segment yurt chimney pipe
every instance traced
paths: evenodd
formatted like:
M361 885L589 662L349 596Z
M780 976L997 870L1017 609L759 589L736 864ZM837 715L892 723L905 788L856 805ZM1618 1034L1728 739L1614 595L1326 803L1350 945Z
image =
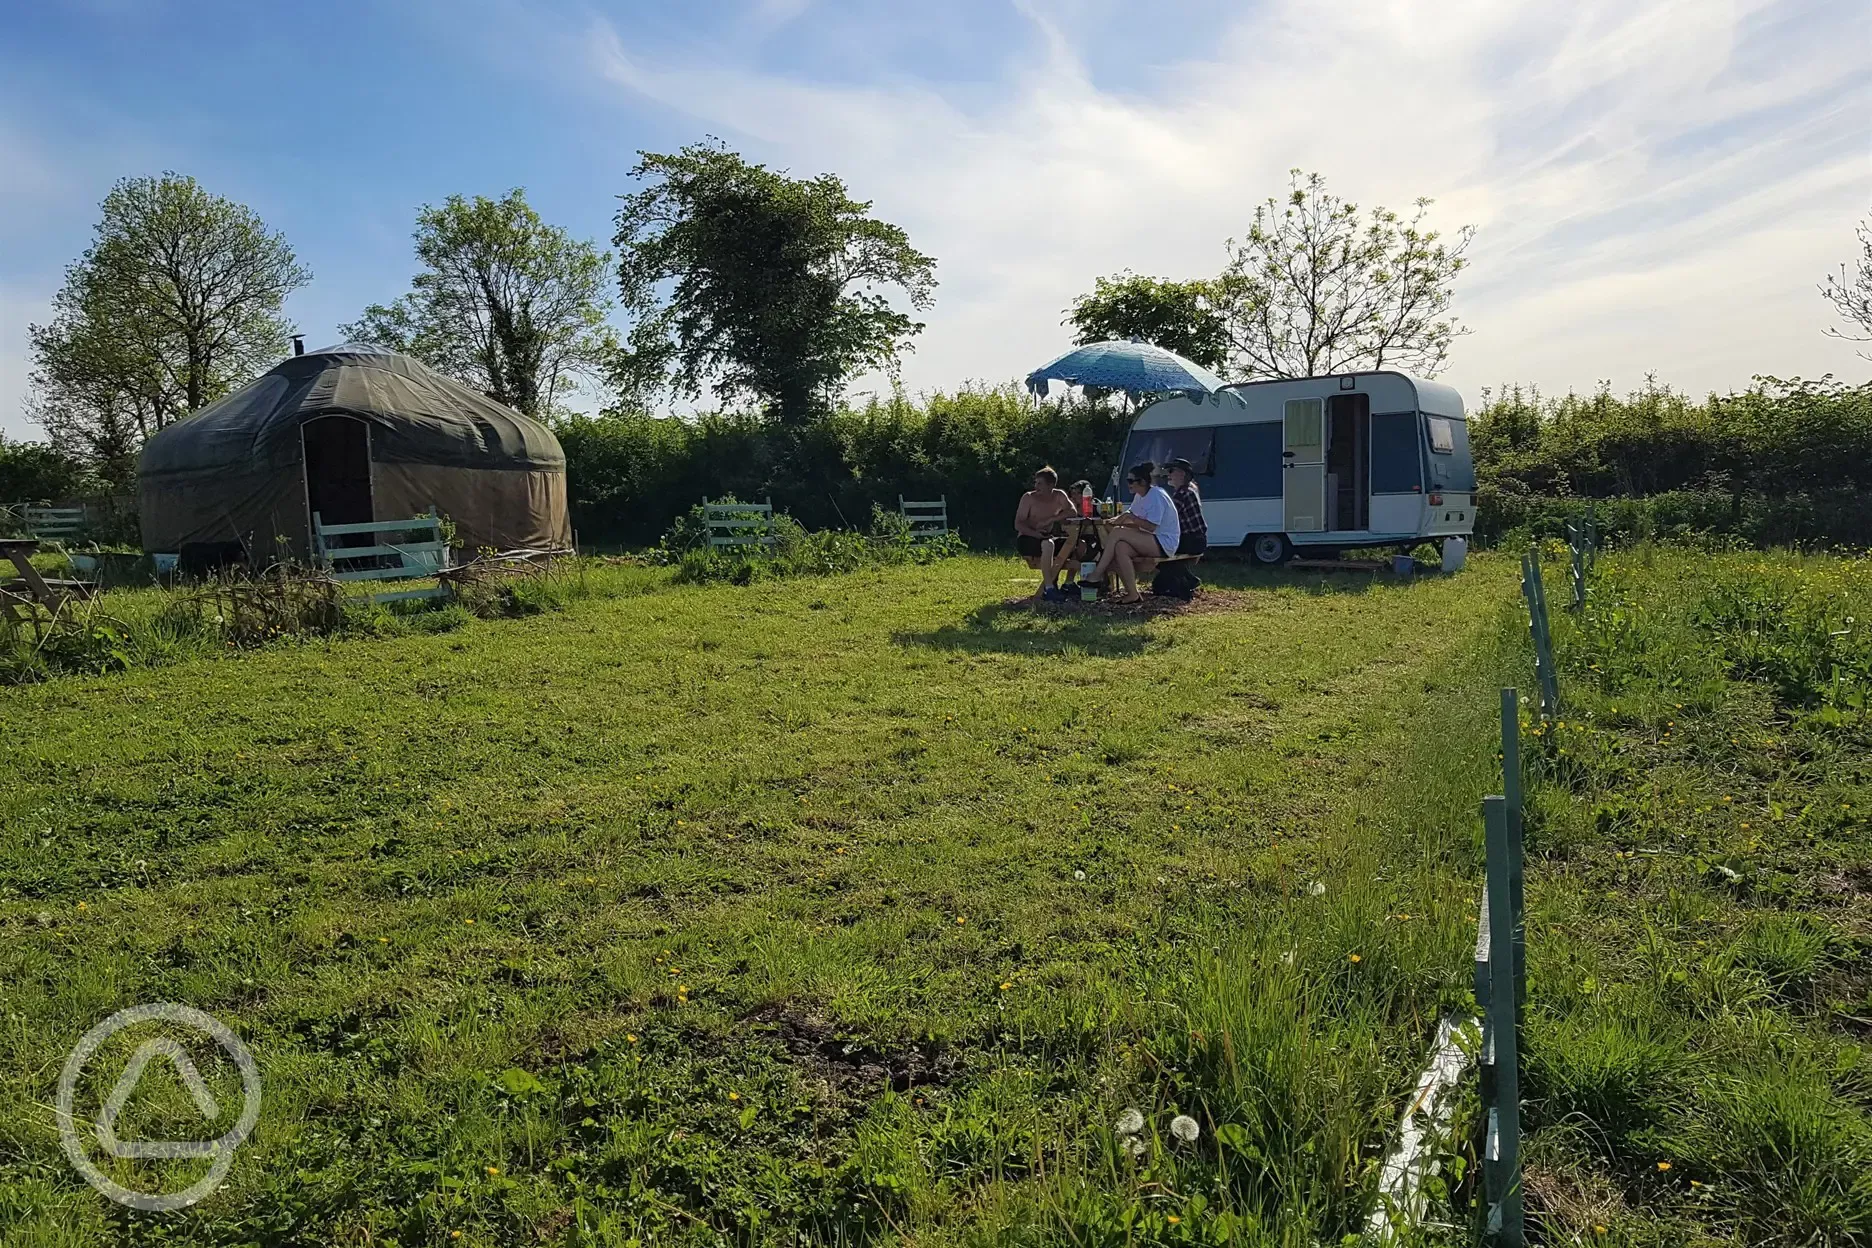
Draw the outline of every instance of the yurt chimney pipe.
M304 334L295 334L290 336L293 346L293 355L299 356L304 354Z

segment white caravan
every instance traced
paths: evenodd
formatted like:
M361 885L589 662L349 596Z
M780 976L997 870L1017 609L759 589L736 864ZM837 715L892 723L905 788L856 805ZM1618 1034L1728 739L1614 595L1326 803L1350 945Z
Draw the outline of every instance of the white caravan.
M1295 551L1412 545L1473 532L1475 477L1462 398L1452 387L1389 371L1235 384L1207 397L1174 396L1142 408L1124 445L1121 470L1146 459L1159 466L1176 457L1191 461L1203 503L1210 547L1241 546L1261 564L1284 563Z

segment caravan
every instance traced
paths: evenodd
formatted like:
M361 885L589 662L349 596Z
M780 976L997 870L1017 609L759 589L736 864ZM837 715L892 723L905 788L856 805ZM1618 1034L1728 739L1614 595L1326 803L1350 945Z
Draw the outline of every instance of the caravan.
M1210 548L1239 545L1260 564L1283 564L1295 551L1410 546L1473 532L1475 477L1462 398L1453 388L1394 372L1380 372L1233 384L1207 396L1178 395L1151 403L1140 412L1125 443L1120 470L1145 459L1158 464L1181 457L1193 464L1207 522Z

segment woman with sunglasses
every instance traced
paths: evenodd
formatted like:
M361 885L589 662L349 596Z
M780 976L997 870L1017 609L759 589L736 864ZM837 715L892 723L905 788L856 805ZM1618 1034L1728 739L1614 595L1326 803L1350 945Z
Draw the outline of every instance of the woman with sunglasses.
M1153 482L1155 464L1145 461L1131 467L1126 483L1134 497L1128 511L1112 522L1103 552L1095 570L1095 578L1101 581L1114 566L1118 570L1123 592L1116 602L1128 604L1142 601L1137 585L1136 559L1158 560L1176 552L1180 537L1180 522L1174 502L1165 490Z

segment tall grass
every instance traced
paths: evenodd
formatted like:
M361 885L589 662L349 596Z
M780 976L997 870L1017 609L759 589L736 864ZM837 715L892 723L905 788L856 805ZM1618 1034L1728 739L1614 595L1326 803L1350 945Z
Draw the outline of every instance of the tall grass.
M1694 552L1643 547L1602 560L1585 612L1556 616L1564 714L1527 735L1533 787L1529 839L1528 1169L1535 1215L1548 1238L1611 1236L1613 1242L1662 1244L1731 1236L1751 1245L1872 1243L1872 1053L1863 1043L1872 1009L1872 935L1861 918L1872 882L1872 734L1872 647L1859 623L1872 611L1872 560Z

